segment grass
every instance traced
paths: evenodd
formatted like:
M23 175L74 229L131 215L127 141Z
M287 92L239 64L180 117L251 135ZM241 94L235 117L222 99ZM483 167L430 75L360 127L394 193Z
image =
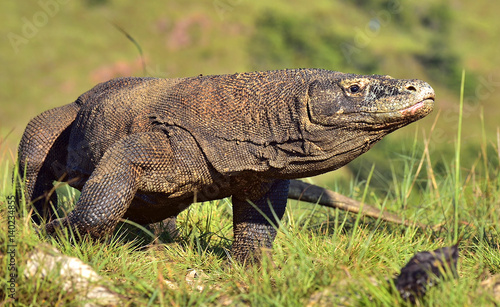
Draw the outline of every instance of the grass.
M465 76L465 70L463 70L462 75L460 95L459 120L458 122L457 137L456 149L455 162L455 187L454 210L454 240L457 241L458 239L459 209L460 190L460 164L461 142L462 129L463 109L464 92Z
M8 211L14 189L10 184L9 170L13 164L12 159L4 153L0 203L0 282L5 286L10 280L8 265L12 258L8 251L8 216L15 216L15 264L18 270L16 289L17 306L51 306L58 305L79 306L85 304L73 289L63 290L63 281L53 272L44 278L40 276L28 277L23 275L30 252L51 245L66 255L79 258L104 277L107 287L125 297L125 305L183 306L206 305L315 306L344 304L350 306L390 306L407 305L386 281L394 277L415 252L453 245L460 236L459 279L444 282L430 290L416 305L441 306L494 305L493 292L482 286L481 282L491 275L500 274L500 214L499 203L500 197L499 144L484 137L481 151L476 161L467 166L460 162L459 155L447 164L444 172L434 171L428 148L428 139L424 141L425 147L412 146L412 156L402 157L405 173L404 178L384 178L397 184L384 194L370 193L370 180L376 168L372 168L366 181L352 181L349 189L341 191L348 195L376 204L415 220L442 227L424 230L388 224L375 220L309 204L290 202L272 251L272 259L264 258L261 266L244 267L230 261L228 256L232 238L231 203L227 200L193 205L179 216L180 235L176 241L163 243L152 240L145 231L132 225L122 225L107 242L95 242L85 239L77 244L64 237L58 239L39 237L29 220L27 210ZM72 189L62 188L63 206L71 207L77 195ZM202 276L195 285L203 287L198 290L187 277L193 268ZM0 295L8 305L14 302L8 297L7 286L0 289ZM495 151L494 159L487 155L488 148ZM460 132L456 147L459 152Z

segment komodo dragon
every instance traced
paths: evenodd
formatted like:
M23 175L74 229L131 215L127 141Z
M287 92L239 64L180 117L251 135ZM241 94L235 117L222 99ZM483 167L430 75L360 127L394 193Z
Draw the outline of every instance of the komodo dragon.
M46 111L30 121L19 145L19 173L25 183L25 198L34 201L34 209L48 222L45 227L48 234L54 234L58 227L68 227L96 238L112 231L121 218L125 218L141 224L155 223L177 215L195 201L208 201L232 196L234 236L232 256L240 262L259 260L260 247L270 248L277 232L276 226L284 213L291 179L313 176L337 169L368 150L387 134L424 117L433 110L434 90L421 80L403 80L381 75L364 76L317 69L296 69L170 79L146 78L118 78L97 85L70 104ZM82 191L73 211L63 218L54 220L54 211L43 199L55 180L66 181L73 187ZM305 186L292 180L293 196L298 199ZM56 192L50 196L52 204L57 204ZM35 222L41 222L40 217L34 216Z

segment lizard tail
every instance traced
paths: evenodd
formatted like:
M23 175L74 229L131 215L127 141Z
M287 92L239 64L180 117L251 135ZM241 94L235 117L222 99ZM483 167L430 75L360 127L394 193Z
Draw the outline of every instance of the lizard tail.
M67 105L46 111L31 120L27 126L22 137L18 150L18 173L13 180L16 185L16 197L19 207L23 198L26 200L26 204L33 202L33 205L38 214L44 219L49 220L53 217L54 211L52 206L57 206L57 196L53 184L54 180L62 179L65 174L65 170L67 155L67 147L72 126L80 106L75 103ZM32 217L36 223L40 223L39 217L35 213Z
M406 220L393 213L383 211L371 205L362 203L340 194L324 188L297 180L291 180L289 189L288 198L313 203L332 208L336 208L355 213L361 213L362 215L380 219L386 221L407 226L416 226L420 228L425 228L428 226L414 221Z

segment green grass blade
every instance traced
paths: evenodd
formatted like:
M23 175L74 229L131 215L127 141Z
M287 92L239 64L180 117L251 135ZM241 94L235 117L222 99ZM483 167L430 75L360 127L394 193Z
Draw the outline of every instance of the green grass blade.
M457 145L455 159L455 186L454 209L454 242L458 242L458 236L459 214L459 202L461 194L460 168L461 137L462 130L463 108L464 95L465 75L465 70L463 70L462 75L460 93L460 98L459 115L458 122L457 141Z

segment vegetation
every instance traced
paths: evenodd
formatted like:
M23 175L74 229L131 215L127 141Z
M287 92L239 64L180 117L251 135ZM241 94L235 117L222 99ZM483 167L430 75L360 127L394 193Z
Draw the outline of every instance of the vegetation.
M399 159L405 171L403 176L395 175L384 180L396 182L382 199L371 191L369 179L373 177L373 167L367 181L351 181L351 188L343 193L384 207L388 210L433 226L423 230L417 228L396 226L330 209L292 202L287 210L270 259L265 257L261 266L244 267L230 261L228 253L232 239L230 205L228 200L194 205L180 215L180 236L173 242L153 240L140 228L132 230L120 227L109 242L95 242L85 239L77 244L64 237L59 239L38 237L24 205L16 213L8 209L15 188L9 186L10 176L5 172L0 199L0 238L9 238L14 234L17 252L14 257L19 273L16 290L19 305L80 305L84 303L75 290L62 290L64 281L56 276L43 278L40 274L30 278L23 274L31 251L39 248L44 241L55 246L65 254L80 258L107 279L108 287L123 296L129 305L272 305L276 306L342 304L357 306L364 305L406 305L390 282L404 264L417 252L454 244L460 236L459 279L442 283L432 289L418 304L445 306L468 305L489 305L495 302L494 292L480 283L489 277L500 273L500 213L499 200L500 174L498 166L500 155L500 144L483 143L481 154L468 171L463 171L460 156L446 164L443 176L433 169L427 144L422 150L414 146L411 156ZM13 255L7 253L10 241L4 240L0 246L0 281L7 285L10 277L8 269ZM75 199L74 192L66 188L61 205L69 211ZM193 285L186 277L191 269L196 269L200 277ZM14 231L8 229L8 216L16 216L16 227ZM492 147L496 154L493 164L487 154L487 147ZM419 173L425 170L427 179L419 180ZM0 297L9 295L6 288L1 288ZM481 171L474 166L483 164Z
M498 98L498 50L493 43L500 21L496 16L500 3L480 1L469 2L437 1L404 2L381 0L332 1L322 0L311 3L292 1L246 1L216 0L202 4L198 1L145 2L140 5L123 1L94 0L62 3L48 1L35 4L20 2L2 2L2 34L10 43L0 45L1 68L0 77L0 283L8 283L8 205L14 189L10 184L15 147L28 120L43 110L68 103L98 82L121 75L175 77L266 69L314 67L364 74L375 73L428 80L437 92L436 110L432 116L389 136L368 153L332 175L309 179L352 197L435 227L424 230L397 226L305 203L290 202L272 253L273 259L264 259L262 267L229 266L227 252L232 240L231 204L228 200L194 205L180 216L180 237L175 241L152 241L143 230L117 230L111 242L91 242L87 240L74 245L69 239L56 240L38 236L24 207L16 213L16 261L19 272L16 291L19 305L83 305L74 291L62 291L62 281L57 278L25 277L23 273L30 252L45 242L89 264L109 282L109 288L128 298L129 305L320 305L331 304L392 306L405 304L387 283L416 252L454 244L460 237L459 279L446 282L434 288L419 304L444 306L493 304L492 291L480 283L491 275L500 274L500 192L500 139L495 104ZM146 73L142 68L136 49L109 21L116 23L127 31L140 43L146 57ZM204 272L201 292L185 280L189 268ZM62 205L70 209L78 195L64 187L58 192L65 196ZM461 72L466 68L462 116L458 116ZM47 22L35 21L38 12L47 12ZM25 39L12 42L10 32ZM1 287L0 298L7 298L7 289ZM58 3L49 11L42 3ZM31 33L23 33L30 23L34 25ZM171 289L166 281L176 284L178 289ZM459 119L463 121L458 135Z

